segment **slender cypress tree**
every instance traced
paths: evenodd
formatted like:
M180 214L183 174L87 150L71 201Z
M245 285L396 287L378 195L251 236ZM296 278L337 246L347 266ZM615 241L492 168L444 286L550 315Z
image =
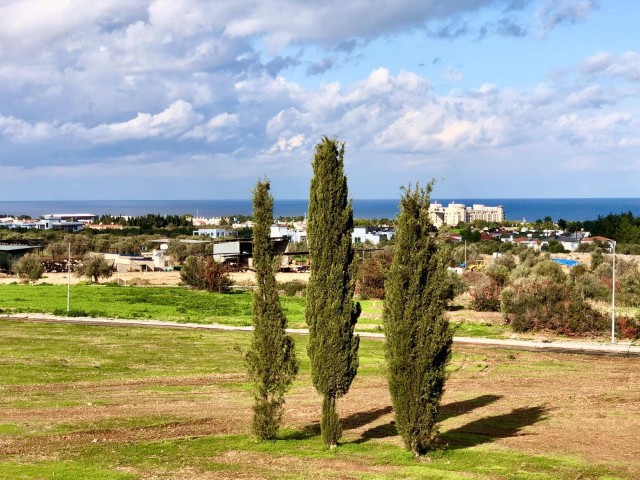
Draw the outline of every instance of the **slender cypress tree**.
M317 392L323 396L321 429L324 442L332 448L336 446L341 434L341 425L336 410L336 399L346 394L357 372L359 337L354 336L354 328L361 311L359 303L353 303L356 270L351 235L353 228L353 211L351 203L348 199L347 180L343 172L344 160L344 144L325 137L316 147L312 165L314 174L311 181L307 229L311 268L311 274L307 289L306 321L309 327L308 353L311 361L312 380Z
M275 274L277 258L274 254L273 247L270 241L270 229L273 219L273 197L269 194L270 184L265 180L257 183L253 191L254 226L253 253L257 287L253 297L253 318L254 330L251 349L247 356L250 377L254 383L254 407L253 430L258 439L270 439L275 437L282 417L285 391L289 388L297 372L297 365L294 347L294 339L285 332L287 321L283 313L278 296Z
M437 431L435 425L446 378L445 368L450 356L452 337L444 312L449 293L446 268L442 253L429 233L430 225L428 211L432 181L425 189L418 186L405 188L400 203L400 211L396 227L396 251L385 287L385 301L383 317L386 336L386 354L389 370L389 386L395 414L397 427L406 447L416 455L422 455L433 445Z

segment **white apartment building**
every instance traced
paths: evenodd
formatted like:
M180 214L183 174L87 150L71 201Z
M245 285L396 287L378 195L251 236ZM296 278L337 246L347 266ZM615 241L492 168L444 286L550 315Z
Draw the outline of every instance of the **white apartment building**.
M505 219L504 208L500 205L493 207L487 206L480 204L475 204L471 207L467 207L463 204L452 202L446 207L436 201L429 206L429 216L432 223L437 229L444 225L455 226L461 223L470 223L476 220L483 220L489 222L503 222Z

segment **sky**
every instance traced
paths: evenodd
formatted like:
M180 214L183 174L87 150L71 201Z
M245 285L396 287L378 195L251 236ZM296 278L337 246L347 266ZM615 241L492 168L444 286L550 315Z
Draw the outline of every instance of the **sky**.
M640 2L619 0L362 0L310 2L305 0L0 0L0 200L183 199L248 199L257 179L269 178L276 199L307 198L314 147L324 135L346 142L345 167L352 198L396 198L402 185L436 179L434 196L454 198L640 197Z

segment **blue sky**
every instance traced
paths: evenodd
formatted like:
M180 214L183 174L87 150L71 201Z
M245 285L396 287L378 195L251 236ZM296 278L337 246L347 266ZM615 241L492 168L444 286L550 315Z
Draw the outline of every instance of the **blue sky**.
M346 165L351 195L356 198L393 198L403 184L437 178L434 194L439 197L637 197L640 188L640 35L637 28L640 3L621 0L364 0L308 2L289 0L238 0L234 2L186 0L6 0L0 4L0 200L75 199L159 199L248 198L257 179L267 175L278 198L306 198L314 146L324 134L346 141Z

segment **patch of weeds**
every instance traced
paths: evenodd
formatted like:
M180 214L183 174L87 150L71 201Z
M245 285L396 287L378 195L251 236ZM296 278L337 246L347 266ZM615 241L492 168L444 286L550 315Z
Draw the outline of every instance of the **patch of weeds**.
M0 435L19 435L24 433L24 430L19 426L15 424L0 424Z
M53 478L61 480L90 479L95 480L133 480L139 477L133 474L118 472L106 469L100 468L80 462L62 461L50 462L26 463L12 463L6 462L0 463L0 479L4 480Z
M53 315L59 316L70 317L88 317L89 315L85 310L81 309L71 309L68 311L65 309L54 309L53 311Z

